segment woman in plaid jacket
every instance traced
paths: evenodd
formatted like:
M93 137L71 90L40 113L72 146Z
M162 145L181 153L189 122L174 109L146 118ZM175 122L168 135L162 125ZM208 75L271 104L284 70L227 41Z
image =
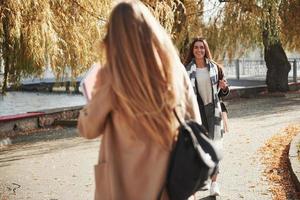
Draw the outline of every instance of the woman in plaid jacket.
M225 96L229 94L229 88L221 67L217 63L213 61L208 45L205 39L201 38L195 38L190 46L190 50L185 62L186 69L187 71L193 87L195 95L196 95L199 107L203 125L207 128L208 132L208 137L214 141L218 141L222 139L224 131L221 106L220 97ZM219 187L216 181L217 179L217 172L212 178L212 183L210 189L210 195L215 196L220 195Z

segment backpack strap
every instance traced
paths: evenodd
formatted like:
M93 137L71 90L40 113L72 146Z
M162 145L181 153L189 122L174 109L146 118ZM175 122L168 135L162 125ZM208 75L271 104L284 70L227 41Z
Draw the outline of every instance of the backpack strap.
M173 109L173 113L174 113L176 118L180 125L184 125L183 124L178 115L175 108Z

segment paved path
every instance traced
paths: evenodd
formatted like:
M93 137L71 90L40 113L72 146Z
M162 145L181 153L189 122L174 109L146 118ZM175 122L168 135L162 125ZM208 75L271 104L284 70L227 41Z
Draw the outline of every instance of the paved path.
M271 200L271 194L268 190L268 184L266 180L262 175L263 167L259 160L260 156L257 150L270 138L291 123L300 123L300 94L294 94L287 97L281 97L233 100L229 102L230 133L224 136L224 158L221 162L221 172L219 178L221 186L222 197L216 199L233 200L239 199L252 200ZM207 193L203 193L199 196L203 199L210 199L208 198L203 198L209 194Z
M22 200L28 199L33 200L88 200L93 199L94 184L92 167L97 161L97 150L99 146L99 140L88 141L78 137L60 139L56 140L39 142L28 144L13 145L8 149L0 151L0 200L7 200L2 196L9 195L9 200L17 199ZM20 189L16 184L21 185ZM15 187L15 193L12 191Z
M97 153L99 144L98 140L89 141L76 137L45 142L37 142L29 144L12 145L9 149L0 151L0 194L4 192L9 195L9 199L35 199L52 200L57 199L61 200L68 199L76 200L93 199L94 182L93 179L93 166L97 161ZM258 150L271 137L280 131L289 124L294 123L300 123L300 94L291 94L286 97L281 97L250 99L238 99L232 100L228 103L230 122L230 133L225 136L224 145L225 150L224 159L221 163L221 173L219 177L219 181L221 185L222 196L216 199L229 200L243 199L246 200L272 200L270 191L268 189L268 183L262 175L263 166L260 164ZM202 192L199 196L200 200L210 199L207 192ZM13 191L19 184L21 187L15 190L15 195Z

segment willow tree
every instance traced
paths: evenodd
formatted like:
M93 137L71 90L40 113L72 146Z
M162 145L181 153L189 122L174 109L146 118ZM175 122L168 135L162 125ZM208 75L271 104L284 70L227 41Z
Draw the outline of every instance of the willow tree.
M203 36L202 29L204 26L203 17L203 13L204 5L203 1L199 0L195 1L196 0L190 0L188 1L184 1L183 6L184 4L185 12L178 13L177 18L176 18L179 23L179 25L175 26L174 27L173 31L177 34L175 38L174 37L174 41L178 48L180 52L182 59L183 60L187 53L189 49L189 45L192 39L197 36Z
M219 55L224 55L225 51L229 57L234 56L236 52L255 47L260 46L264 48L264 57L267 67L266 83L270 92L280 91L285 93L288 89L288 74L291 68L291 67L283 47L291 49L292 48L299 50L299 34L294 31L294 27L299 27L300 21L293 20L293 16L289 12L293 9L293 14L299 17L300 12L299 1L295 0L229 0L224 6L219 14L220 18L215 18L209 25L206 31L206 35L210 36L210 41L212 41L214 46L218 46ZM294 23L289 24L292 19ZM290 37L291 34L295 37ZM298 44L297 46L292 44ZM284 27L289 27L288 29Z
M6 91L7 83L17 83L21 77L41 75L47 66L51 66L57 77L58 78L62 76L67 67L71 69L72 76L75 77L85 70L98 56L93 49L95 42L94 38L101 38L105 32L104 25L111 10L111 0L105 0L100 1L96 0L17 0L15 1L0 1L0 14L1 18L0 25L0 46L1 57L4 61L4 78L2 91ZM202 10L203 2L198 0L168 0L164 1L154 0L142 0L152 11L156 17L164 27L170 34L182 55L183 55L191 37L198 35L202 25L199 10Z
M155 17L159 20L161 24L167 31L171 36L174 43L177 47L182 58L184 57L187 50L188 45L192 37L202 34L202 30L203 24L202 20L203 8L203 0L168 0L164 1L156 0L142 0L150 9L153 13Z
M47 66L51 66L57 77L61 77L67 67L71 69L72 76L75 77L87 68L99 56L93 49L95 45L95 39L105 32L103 25L111 6L110 0L104 0L100 1L96 0L17 0L15 1L0 1L0 50L4 64L4 79L2 85L2 93L6 90L8 83L15 83L19 81L21 77L32 75L36 76L41 75Z
M300 49L300 1L298 0L283 0L280 7L279 12L280 17L282 24L281 22L282 38L283 42L288 50L295 51L299 51Z

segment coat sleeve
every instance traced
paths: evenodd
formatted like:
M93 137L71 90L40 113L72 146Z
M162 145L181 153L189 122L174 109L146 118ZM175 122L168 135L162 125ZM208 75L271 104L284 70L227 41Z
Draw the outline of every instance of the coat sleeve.
M228 86L227 88L223 90L224 89L220 89L218 93L219 98L222 97L224 97L228 95L230 91L230 89ZM223 69L217 65L218 70L218 74L219 80L226 80L226 77L225 77Z
M91 99L88 103L80 112L78 120L78 127L80 135L88 139L92 139L97 137L103 134L106 123L109 116L112 110L111 95L111 84L107 81L107 77L104 69L100 69L97 75L97 78Z
M228 87L224 90L221 89L218 94L219 97L224 97L228 95L230 91L229 87Z

